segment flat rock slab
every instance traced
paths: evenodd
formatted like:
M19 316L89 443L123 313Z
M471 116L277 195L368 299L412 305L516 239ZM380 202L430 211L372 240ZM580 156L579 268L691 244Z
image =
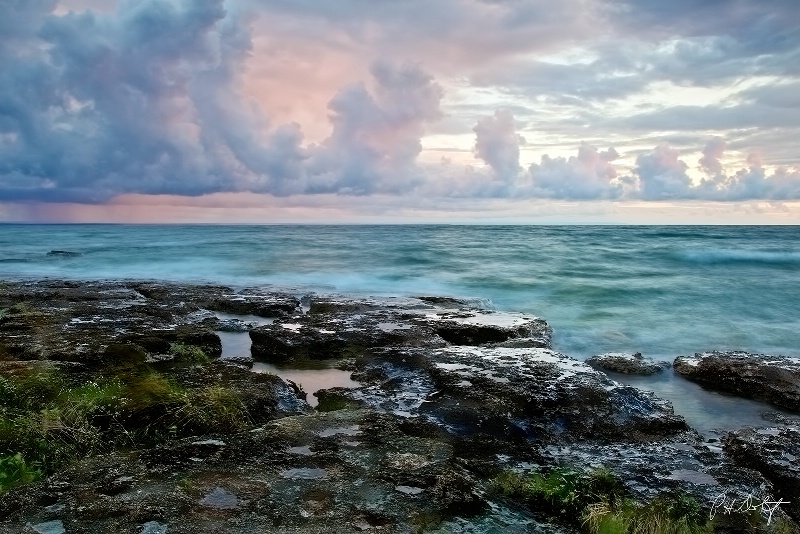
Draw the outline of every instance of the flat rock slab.
M623 374L640 375L650 375L659 373L672 366L669 362L661 361L655 361L651 359L643 357L640 353L629 354L625 353L605 353L590 357L585 362L595 368L611 371Z
M747 352L705 352L696 354L692 357L677 357L674 362L674 369L684 377L708 388L766 402L795 411L800 411L800 358L746 353Z

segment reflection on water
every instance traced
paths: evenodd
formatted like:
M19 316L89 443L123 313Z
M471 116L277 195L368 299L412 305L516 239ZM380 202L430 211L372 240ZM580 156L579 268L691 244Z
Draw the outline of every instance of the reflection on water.
M290 380L298 384L308 395L306 401L313 407L317 406L318 400L313 394L320 390L335 387L353 388L361 386L358 382L351 380L351 372L333 368L334 361L309 360L304 362L294 362L295 368L282 368L268 363L256 362L251 369L253 372L274 374L286 380ZM217 331L216 333L220 338L222 346L222 358L251 355L251 340L248 332L227 332ZM234 318L247 321L247 316L239 316L226 314L226 319ZM304 368L298 368L301 364ZM265 321L262 317L258 319Z
M650 376L624 375L610 372L606 373L614 380L653 392L672 403L676 414L683 416L690 426L702 433L708 433L713 430L731 430L751 426L760 426L771 425L760 415L765 412L789 413L768 404L710 391L675 374L673 370L667 370L662 373Z
M651 391L672 403L676 414L683 416L690 426L702 433L708 434L715 430L730 430L751 426L772 425L761 416L762 412L777 412L789 415L790 413L767 404L707 390L677 375L671 369L657 375L647 376L624 375L607 371L611 379L645 390ZM301 362L292 362L293 368L286 368L260 362L255 362L251 371L274 374L297 383L308 394L307 401L312 406L317 406L318 400L313 394L320 390L334 387L355 388L361 385L352 379L350 372L331 367L336 363L332 361L309 360ZM216 332L222 343L222 357L250 356L251 342L248 332ZM225 314L225 319L235 318L249 322L257 320L265 325L272 320L262 318Z
M290 380L301 386L304 391L308 393L307 402L313 407L317 406L319 400L312 394L320 390L334 387L355 388L361 385L350 378L351 372L333 368L311 369L290 369L280 368L268 363L256 362L253 366L252 371L257 372L275 374L286 380Z
M217 331L216 333L221 340L222 350L221 358L225 358L239 356L251 356L251 340L248 332L227 332Z

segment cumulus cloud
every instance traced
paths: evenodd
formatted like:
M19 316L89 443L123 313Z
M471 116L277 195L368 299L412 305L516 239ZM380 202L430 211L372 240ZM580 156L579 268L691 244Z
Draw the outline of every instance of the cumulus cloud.
M408 180L414 181L416 158L422 150L421 139L425 131L425 124L441 118L440 103L444 92L431 76L416 65L395 66L385 62L376 62L371 69L374 81L373 92L361 83L344 88L331 100L329 107L333 130L329 138L315 149L308 168L312 182L310 192L334 192L354 194L366 194L376 192L399 192L410 187Z
M494 115L481 119L473 129L476 135L476 140L474 149L475 155L491 167L498 179L509 180L515 178L521 170L519 161L520 153L520 145L524 145L525 139L521 135L517 134L513 116L508 110L497 110Z
M748 167L740 169L731 175L726 175L720 166L716 174L708 179L701 182L695 189L697 198L730 201L737 201L761 199L782 200L793 200L800 199L800 171L779 167L771 175L764 169L760 157L754 153L748 156ZM722 156L723 144L719 151L718 157Z
M578 155L567 158L544 155L539 164L532 164L528 170L532 195L547 198L572 199L610 199L619 198L623 193L623 182L617 180L617 172L612 163L619 155L613 147L603 152L585 143L578 148Z
M699 163L702 169L710 176L718 176L722 171L722 164L720 160L726 147L726 142L721 138L715 137L706 144L703 150L703 156L700 158Z
M639 191L642 198L649 200L677 199L690 197L691 187L691 180L687 174L688 165L679 159L679 152L666 144L659 144L651 152L639 155L636 160L635 174L638 178L640 186Z
M241 29L224 29L226 13L220 1L175 3L162 0L149 0L141 2L123 2L116 13L99 15L89 11L58 16L50 14L55 4L15 2L16 7L24 4L31 32L27 41L6 42L5 53L10 63L0 76L0 101L9 103L3 108L0 127L7 141L0 146L0 184L7 198L42 198L43 194L53 200L102 201L120 192L137 191L152 193L177 192L195 194L226 186L216 179L208 148L202 145L204 121L192 97L195 85L203 82L203 76L221 67L226 47L234 46ZM231 78L215 82L230 85Z

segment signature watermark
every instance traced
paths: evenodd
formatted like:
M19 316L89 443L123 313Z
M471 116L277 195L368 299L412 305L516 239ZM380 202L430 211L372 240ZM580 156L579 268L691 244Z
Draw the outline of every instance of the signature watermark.
M758 511L767 519L767 525L770 525L774 514L779 507L783 504L791 503L782 499L774 500L772 496L762 497L757 497L751 494L744 496L737 496L731 497L723 493L716 497L712 503L711 509L709 515L709 519L713 520L717 513L728 514Z

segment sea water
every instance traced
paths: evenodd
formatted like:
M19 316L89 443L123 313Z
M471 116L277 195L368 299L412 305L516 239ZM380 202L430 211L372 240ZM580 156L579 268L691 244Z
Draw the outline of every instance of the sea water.
M603 352L641 352L646 356L666 360L703 350L739 350L800 356L800 227L600 226L298 226L0 225L0 279L135 279L224 284L239 288L256 286L303 295L310 292L384 296L455 295L483 307L534 314L546 319L554 329L554 349L579 359ZM760 414L768 405L709 392L668 372L655 377L630 377L612 374L612 378L651 390L673 402L676 411L699 431L763 424ZM342 383L318 384L319 372L298 369L289 379L302 382L308 393ZM226 349L241 354L250 350L247 334L222 334ZM293 370L269 369L282 375Z
M238 287L261 286L301 293L313 292L370 295L439 295L463 297L487 307L535 314L547 320L554 329L554 348L579 359L607 351L640 352L647 356L666 359L705 350L733 350L800 355L800 226L458 226L436 225L366 226L245 226L11 225L0 225L0 279L149 279L182 282L207 282ZM78 253L74 255L47 255L55 250Z

